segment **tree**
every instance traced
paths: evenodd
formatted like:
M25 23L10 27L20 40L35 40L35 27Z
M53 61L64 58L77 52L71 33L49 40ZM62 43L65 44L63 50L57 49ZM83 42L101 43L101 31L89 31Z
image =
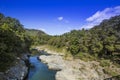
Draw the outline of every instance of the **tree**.
M24 31L25 31L23 27L18 20L15 19L10 17L6 17L2 14L0 14L0 71L4 71L10 67L16 60L16 57L20 57L20 56L23 52L27 52L29 50L25 48L29 48L30 44L28 44L29 40L29 38L28 40L29 36L26 37Z

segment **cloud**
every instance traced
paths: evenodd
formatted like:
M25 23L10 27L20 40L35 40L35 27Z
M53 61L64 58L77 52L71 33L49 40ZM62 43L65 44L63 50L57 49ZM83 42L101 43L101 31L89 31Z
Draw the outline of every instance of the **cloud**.
M93 15L90 17L86 19L87 23L88 24L83 25L82 28L88 28L86 29L94 27L96 25L97 25L105 19L109 19L111 17L118 15L120 15L120 6L115 6L117 7L110 8L106 8L102 11L98 11Z
M102 11L97 11L95 14L85 20L89 22L97 20L95 21L99 22L102 21L104 19L108 19L113 16L118 15L120 14L120 6L116 6L118 7L111 8L107 8Z
M59 21L63 21L61 20L65 19L61 16L57 18Z
M69 23L69 20L65 19L63 19L65 18L61 16L56 19L59 21L61 21L65 23Z

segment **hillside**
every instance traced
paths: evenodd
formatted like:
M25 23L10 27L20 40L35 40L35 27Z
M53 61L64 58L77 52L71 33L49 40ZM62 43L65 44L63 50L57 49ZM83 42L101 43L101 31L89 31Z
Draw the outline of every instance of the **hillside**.
M25 33L30 37L32 41L32 45L48 45L52 47L54 47L54 49L60 49L62 52L63 50L69 54L73 55L74 57L83 59L83 57L88 57L88 59L91 58L91 59L100 58L111 59L109 60L116 62L114 63L119 63L120 57L120 16L116 16L107 20L103 20L99 25L95 26L91 29L87 30L84 29L80 30L73 30L67 33L65 33L62 35L51 36L47 34L40 30L34 30L26 29Z
M40 30L32 29L25 29L26 34L29 34L29 36L33 36L42 35L48 35L46 33Z
M101 24L100 22L100 25L98 25L92 28L93 29L85 30L86 29L78 30L73 30L70 32L66 33L62 35L56 36L51 36L51 37L46 39L47 44L46 42L45 44L52 46L58 49L62 49L64 48L68 53L73 55L75 57L83 59L81 58L86 57L88 57L93 56L90 58L100 58L111 59L111 61L114 61L119 63L120 57L120 16L116 16L114 17L113 17L108 20L103 20Z
M28 58L27 56L29 52L29 49L31 45L31 40L29 36L25 35L25 30L23 26L19 21L19 20L16 19L11 17L8 17L4 16L1 12L0 15L0 80L14 80L12 79L19 80L23 80L26 76L28 73L28 65L27 67Z
M108 20L103 20L100 24L96 26L91 29L87 30L84 29L80 30L73 30L67 33L65 33L62 35L51 36L40 30L30 29L25 29L21 23L17 19L9 17L7 17L2 14L0 14L0 66L0 72L4 72L11 68L11 67L17 65L15 66L20 67L19 65L17 66L21 60L22 60L22 56L26 53L29 52L31 45L34 46L43 45L47 45L54 50L58 50L64 53L64 58L66 59L70 54L75 59L80 59L84 61L98 61L100 65L100 66L104 67L105 71L102 71L106 74L113 76L119 75L117 71L115 73L116 67L114 67L115 69L111 68L111 64L114 65L114 64L118 65L118 67L119 69L120 59L120 16L116 16L111 18ZM25 63L24 66L26 67Z
M96 26L91 29L87 30L84 29L80 30L73 30L70 32L66 33L62 35L56 36L52 36L49 38L47 43L43 46L37 46L36 49L38 49L40 51L45 53L47 52L51 55L42 55L39 57L41 60L43 62L47 64L49 69L58 70L58 71L56 74L56 80L109 80L107 79L119 80L120 70L120 16L116 16L114 17L113 17L108 20L103 20L103 22ZM68 55L72 55L72 57L70 56Z
M0 73L1 71L5 71L9 68L14 65L16 60L17 60L17 57L19 57L25 53L29 51L29 48L31 44L29 37L25 35L25 30L22 25L19 21L20 20L14 19L16 18L7 17L0 13Z
M40 30L32 29L25 29L25 33L28 37L29 36L32 41L32 45L46 44L48 39L49 39L50 36L44 32Z

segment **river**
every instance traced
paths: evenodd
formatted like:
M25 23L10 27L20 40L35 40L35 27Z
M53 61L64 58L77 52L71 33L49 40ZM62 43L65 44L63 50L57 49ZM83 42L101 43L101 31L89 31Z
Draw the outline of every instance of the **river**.
M39 61L36 56L32 56L34 57L30 57L29 60L32 66L30 68L28 76L28 80L55 80L55 77L56 71L50 70L48 69L47 65L41 62L40 63L40 59Z

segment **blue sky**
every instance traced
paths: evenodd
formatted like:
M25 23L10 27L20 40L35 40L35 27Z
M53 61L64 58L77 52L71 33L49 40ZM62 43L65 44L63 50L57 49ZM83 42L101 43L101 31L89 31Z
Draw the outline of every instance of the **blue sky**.
M69 31L73 29L80 29L84 28L87 29L93 27L93 26L98 24L104 19L108 19L113 16L118 15L120 14L120 0L0 0L0 12L6 15L6 16L10 16L19 19L22 24L23 24L25 28L35 29L39 29L44 31L49 34L54 35L58 34L56 35L62 34Z

